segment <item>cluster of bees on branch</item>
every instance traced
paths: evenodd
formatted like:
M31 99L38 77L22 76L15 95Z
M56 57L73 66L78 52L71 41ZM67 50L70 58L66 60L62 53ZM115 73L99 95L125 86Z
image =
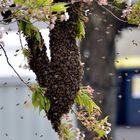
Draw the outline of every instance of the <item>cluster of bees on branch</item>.
M41 87L45 87L47 90L45 94L49 99L51 103L51 106L48 112L46 112L49 120L50 120L55 131L59 133L59 128L61 123L61 119L62 115L68 113L74 102L75 97L78 92L83 73L83 66L81 62L80 53L79 48L78 48L76 43L77 27L76 23L78 19L78 13L74 12L80 8L80 3L77 3L73 4L68 8L69 18L67 21L56 21L55 27L51 30L50 31L50 43L51 61L49 61L49 60L46 53L46 47L42 38L41 34L40 33L41 41L41 48L39 48L35 42L35 40L34 36L32 37L26 37L25 35L30 53L29 59L28 57L30 69L32 69L35 73L37 77L38 82ZM63 2L61 1L53 1L56 2ZM67 1L62 1L65 2Z

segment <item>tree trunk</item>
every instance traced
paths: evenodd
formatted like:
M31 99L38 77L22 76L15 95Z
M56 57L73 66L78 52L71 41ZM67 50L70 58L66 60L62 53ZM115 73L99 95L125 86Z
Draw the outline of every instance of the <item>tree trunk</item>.
M93 3L93 14L91 15L89 23L87 24L86 31L86 36L82 43L81 44L81 52L83 60L81 60L85 63L84 72L84 77L83 84L86 85L91 85L94 89L95 90L94 99L96 102L101 108L102 112L102 117L109 116L109 121L111 122L112 126L112 130L109 137L109 140L111 140L114 135L116 111L116 82L114 61L115 57L115 36L121 28L127 27L127 23L120 22L120 21L115 18L109 13L105 11L104 10L104 9L95 3ZM86 140L92 140L94 135L86 131Z

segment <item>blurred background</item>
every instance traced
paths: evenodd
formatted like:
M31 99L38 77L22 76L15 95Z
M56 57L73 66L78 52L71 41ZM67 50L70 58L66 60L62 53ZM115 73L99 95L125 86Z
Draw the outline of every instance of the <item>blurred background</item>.
M92 86L95 91L94 95L94 99L99 106L100 106L103 113L102 117L108 115L112 126L112 130L108 139L111 140L133 140L131 139L140 140L140 38L139 40L140 33L140 29L125 22L119 20L113 16L103 8L94 3L92 11L89 12L89 21L86 25L86 38L80 43L82 61L85 63L84 68L85 74L82 82L83 84ZM31 94L27 87L19 80L13 71L9 66L1 48L0 50L0 140L58 140L57 134L52 130L49 122L46 118L44 113L39 114L38 111L34 109L31 103ZM5 26L6 30L9 34L4 34L5 49L8 55L9 61L24 80L31 83L35 83L35 75L27 69L27 63L20 51L21 47L19 37L15 30L17 29L15 24L10 24L10 26ZM45 42L49 47L49 36L48 38L49 31L45 29L41 31L44 36ZM86 140L92 140L94 136L78 124L82 128L86 135ZM46 25L40 23L35 25L42 28L46 28ZM113 8L109 10L114 11L117 16L121 16L121 12L116 12ZM27 44L23 38L22 38L23 45ZM5 25L0 25L1 27Z

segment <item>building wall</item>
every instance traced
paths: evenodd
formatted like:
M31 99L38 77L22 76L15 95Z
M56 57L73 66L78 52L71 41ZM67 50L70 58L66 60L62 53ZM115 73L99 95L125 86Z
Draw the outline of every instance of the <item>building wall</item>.
M0 140L40 140L38 139L45 140L58 140L58 137L56 133L52 130L50 122L48 121L43 112L39 114L39 111L34 109L31 103L31 94L27 87L24 87L26 86L16 84L10 85L7 84L0 87L0 135ZM7 81L8 81L8 79L4 79Z

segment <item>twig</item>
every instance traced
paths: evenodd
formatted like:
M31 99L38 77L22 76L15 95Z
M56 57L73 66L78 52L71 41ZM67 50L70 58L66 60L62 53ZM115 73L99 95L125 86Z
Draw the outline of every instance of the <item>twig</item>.
M99 5L100 6L104 9L114 17L118 20L122 22L123 22L127 23L128 21L121 19L114 14L114 13L104 6L103 5ZM98 4L98 1L96 0L94 1Z
M127 23L128 21L121 19L118 17L112 12L104 6L103 5L99 5L108 12L114 17L118 20L122 22L123 22Z
M24 48L22 42L21 36L21 32L19 30L19 37L21 48L22 50Z
M2 44L0 44L0 46L3 51L6 58L6 60L8 64L13 70L18 77L21 81L23 83L29 88L31 87L29 86L28 83L25 82L18 73L15 69L11 64L9 61L9 59L5 50Z

